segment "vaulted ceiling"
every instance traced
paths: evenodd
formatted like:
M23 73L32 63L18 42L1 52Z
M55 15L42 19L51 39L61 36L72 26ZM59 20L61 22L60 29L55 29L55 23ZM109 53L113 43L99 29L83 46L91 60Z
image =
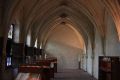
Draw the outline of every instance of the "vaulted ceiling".
M105 20L106 12L110 13L113 17L113 18L116 22L116 26L118 33L120 33L119 25L117 25L119 22L120 24L120 14L118 13L120 9L119 2L119 0L5 0L5 4L6 4L5 8L5 12L4 16L7 23L8 24L15 23L20 24L20 30L22 31L20 34L20 35L23 39L23 41L26 37L29 31L31 32L33 41L35 41L35 40L37 37L39 41L43 41L46 39L45 35L46 37L53 28L54 30L55 25L60 24L67 24L65 23L72 25L82 36L86 44L87 44L89 38L91 42L94 45L95 31L98 31L102 39L103 37L104 39L106 32ZM24 31L25 33L22 32Z

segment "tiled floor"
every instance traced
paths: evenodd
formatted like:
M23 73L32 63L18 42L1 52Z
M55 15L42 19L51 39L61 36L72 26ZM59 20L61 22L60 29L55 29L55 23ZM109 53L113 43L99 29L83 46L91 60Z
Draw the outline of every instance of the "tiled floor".
M57 73L55 73L55 78L53 79L50 80L97 80L95 79L88 74L89 73L82 71L84 70L62 70Z

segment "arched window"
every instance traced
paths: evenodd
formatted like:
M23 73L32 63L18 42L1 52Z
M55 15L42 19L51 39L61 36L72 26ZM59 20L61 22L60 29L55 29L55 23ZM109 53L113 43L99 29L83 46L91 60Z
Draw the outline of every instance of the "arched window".
M38 48L37 47L37 39L36 39L34 47Z
M40 49L42 49L42 43L40 46Z
M8 33L8 37L9 39L13 39L13 29L14 25L12 24L11 26L10 24L10 28Z
M29 29L29 31L26 38L26 45L29 46L31 45L31 31Z
M8 38L6 47L6 51L7 55L6 54L7 58L6 61L6 65L7 67L13 65L11 63L12 59L11 61L12 51L12 46L14 34L14 25L13 24L11 25L10 26L8 33Z

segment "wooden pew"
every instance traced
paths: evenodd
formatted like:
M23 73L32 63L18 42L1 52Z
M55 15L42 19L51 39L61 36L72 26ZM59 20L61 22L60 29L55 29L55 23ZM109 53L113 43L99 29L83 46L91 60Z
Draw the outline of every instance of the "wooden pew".
M25 65L20 65L18 69L18 72L21 73L21 72L24 73L36 73L41 75L41 79L44 80L50 80L50 76L49 75L50 71L50 67L48 66L43 66L28 64L30 65L26 64L23 64Z
M51 57L49 57L49 58L37 60L34 62L35 64L45 66L50 66L50 74L49 74L51 78L54 78L54 73L57 72L57 58Z
M49 57L45 59L36 60L35 63L39 65L45 65L53 67L51 65L52 62L54 68L54 72L57 72L57 58L53 57Z

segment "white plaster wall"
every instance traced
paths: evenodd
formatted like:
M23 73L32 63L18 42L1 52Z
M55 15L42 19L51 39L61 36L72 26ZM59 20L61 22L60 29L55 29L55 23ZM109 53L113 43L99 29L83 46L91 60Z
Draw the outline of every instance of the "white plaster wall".
M19 26L20 25L16 24L15 27L14 40L14 42L19 43L19 39L20 31Z
M106 25L107 23L106 27L107 25L106 39L106 47L105 48L106 52L106 56L120 56L120 52L119 54L120 50L120 44L118 38L117 33L114 22L113 21L111 17L110 16L109 14L106 20ZM99 36L98 32L96 32L95 39L95 52L94 67L94 77L98 79L98 70L99 66L98 68L99 63L98 58L99 60L99 56L103 56L102 52L103 54L102 50L103 52L102 48L100 34Z
M86 70L86 55L84 53L84 58L83 61L84 65L83 68L85 72Z
M81 69L84 69L84 56L85 55L81 54Z
M81 67L85 72L86 70L86 54L82 54L84 55L80 55L82 56L81 63Z
M50 55L48 56L53 56L57 57L58 61L58 69L78 69L79 65L78 67L79 55L80 54L82 53L81 47L84 47L80 45L82 45L78 38L78 37L72 29L67 26L63 25L59 25L59 26L55 28L52 32L52 33L49 38L47 42L45 50L46 50L46 52Z
M90 74L92 74L92 58L91 60L92 53L91 44L89 39L88 46L88 52L87 65L87 72Z
M96 79L98 79L98 68L99 62L98 59L99 61L99 56L100 56L104 55L102 53L102 47L101 40L100 36L96 30L95 35L95 51L93 52L95 52L94 65L94 73L93 74Z
M84 47L84 54L80 56L84 57L82 59L84 60L81 60L81 64L82 62L81 67L84 71L87 71L87 60L88 62L86 55L86 47Z
M31 37L28 33L27 38L27 39L26 43L29 47L31 42Z
M107 31L106 44L106 55L109 56L120 56L120 43L118 39L116 28L114 23L110 15L108 15L108 20L106 21L107 23Z
M98 61L98 57L101 56L102 56L102 49L101 40L100 36L96 30L95 35L95 50L94 48L95 55L94 59L94 63L92 66L92 57L91 59L92 53L91 44L89 40L88 47L88 53L87 64L84 65L87 65L87 71L91 76L92 74L92 67L93 65L93 69L94 73L93 71L93 76L98 79L98 63L99 65ZM84 59L86 59L85 57ZM84 68L85 68L85 67L84 66Z

